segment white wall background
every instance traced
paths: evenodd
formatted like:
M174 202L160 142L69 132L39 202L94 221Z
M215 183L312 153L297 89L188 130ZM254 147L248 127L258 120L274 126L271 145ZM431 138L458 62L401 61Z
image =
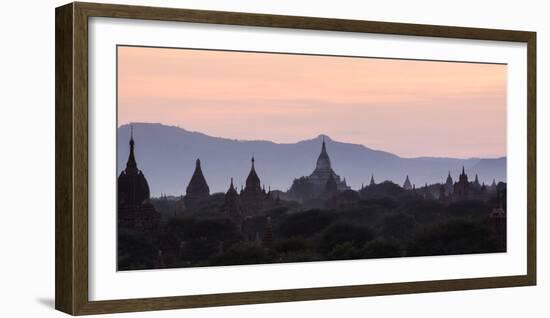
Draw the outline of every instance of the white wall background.
M549 224L546 213L550 206L548 197L550 173L544 162L550 162L550 144L544 139L550 137L550 111L544 107L550 95L546 89L550 84L550 24L545 1L528 0L518 1L421 1L395 0L377 1L345 0L333 1L279 0L261 1L247 0L217 1L213 0L163 1L159 0L113 1L103 0L109 2L203 9L268 13L463 26L528 30L538 32L538 214L538 253L539 283L537 287L515 288L318 301L143 313L132 314L137 317L283 317L309 316L326 317L342 316L351 317L468 317L549 317L550 276L548 272L550 236L544 231ZM0 211L0 317L59 317L63 315L53 309L54 285L54 9L65 1L14 1L3 3L0 15L0 32L2 43L0 51L0 190L2 201Z

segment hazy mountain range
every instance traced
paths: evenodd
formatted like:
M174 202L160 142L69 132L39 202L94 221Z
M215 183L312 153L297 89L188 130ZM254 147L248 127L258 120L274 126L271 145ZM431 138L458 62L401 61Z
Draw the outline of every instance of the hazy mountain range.
M191 132L178 127L149 123L137 123L133 125L138 167L146 175L153 197L163 193L170 195L180 195L184 193L195 167L195 160L200 157L203 172L212 192L226 192L232 176L238 188L243 185L250 170L250 160L253 153L255 157L255 167L264 186L284 191L288 190L295 178L308 175L314 170L317 158L320 152L323 135L290 144L281 144L268 141L243 141L210 136L197 132ZM360 188L363 183L367 186L373 173L376 183L387 179L402 185L407 174L416 187L429 183L444 182L450 169L452 178L456 181L463 165L470 179L478 173L480 182L491 183L494 177L497 182L506 180L506 157L491 159L476 158L464 159L431 157L403 158L387 152L371 149L362 145L338 142L325 135L327 150L331 159L333 169L354 189ZM118 174L125 166L129 151L130 125L124 125L118 128Z

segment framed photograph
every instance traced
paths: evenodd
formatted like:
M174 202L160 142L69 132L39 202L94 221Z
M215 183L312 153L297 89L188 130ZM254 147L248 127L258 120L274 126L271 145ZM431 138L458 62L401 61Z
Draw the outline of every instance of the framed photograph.
M536 36L534 32L272 15L84 3L71 3L56 9L56 309L75 315L292 301L536 285Z

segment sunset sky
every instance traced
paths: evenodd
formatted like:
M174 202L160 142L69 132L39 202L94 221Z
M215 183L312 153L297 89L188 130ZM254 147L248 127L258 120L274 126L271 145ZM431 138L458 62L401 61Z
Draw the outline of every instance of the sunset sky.
M360 144L372 148L391 152L404 157L432 156L447 157L494 157L506 155L506 98L507 70L506 65L319 56L131 47L118 47L118 126L133 122L162 123L221 137L246 140L269 140L280 143L291 143L325 134L338 141Z

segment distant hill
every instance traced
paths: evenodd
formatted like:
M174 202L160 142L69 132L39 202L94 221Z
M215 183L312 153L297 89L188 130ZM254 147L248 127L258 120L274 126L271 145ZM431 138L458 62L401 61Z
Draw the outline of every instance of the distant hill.
M323 135L291 144L280 144L269 141L242 141L209 136L201 133L188 131L178 127L147 123L135 123L134 128L134 137L136 144L136 157L139 169L143 171L149 183L152 195L156 196L162 193L177 195L183 194L193 172L196 158L200 158L203 172L212 192L226 192L231 176L239 188L244 184L250 168L250 159L254 152L256 170L264 186L285 191L290 187L294 178L310 174L313 170L320 151ZM481 182L490 183L494 178L497 182L506 180L506 158L488 159L475 158L465 159L425 157L413 158L403 158L387 152L370 149L362 145L345 143L332 140L329 136L324 136L334 170L354 189L360 188L362 183L368 184L372 173L377 183L386 179L402 185L407 173L411 182L419 186L429 183L444 182L450 169L453 180L456 180L463 165L471 180L478 173ZM124 125L118 128L118 174L125 166L129 150L128 143L130 135L130 125Z

